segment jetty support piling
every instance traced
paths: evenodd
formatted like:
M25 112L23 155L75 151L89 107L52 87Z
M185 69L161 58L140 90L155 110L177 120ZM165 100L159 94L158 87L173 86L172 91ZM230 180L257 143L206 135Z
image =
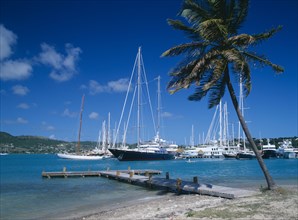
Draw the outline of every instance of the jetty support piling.
M193 183L198 184L198 177L196 176L194 177L193 178Z
M166 179L169 179L169 172L166 172Z

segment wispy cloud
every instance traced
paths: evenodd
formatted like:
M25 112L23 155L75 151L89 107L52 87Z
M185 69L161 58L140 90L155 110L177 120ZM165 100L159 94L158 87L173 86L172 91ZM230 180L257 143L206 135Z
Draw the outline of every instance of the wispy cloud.
M90 94L93 95L100 93L109 93L116 92L114 93L126 92L129 84L129 80L126 78L122 78L120 79L115 81L111 81L109 82L105 85L103 85L94 80L90 80L88 86L84 85L81 86L82 89L88 89Z
M16 35L11 31L4 27L4 25L0 24L0 75L0 79L4 81L13 80L21 80L26 79L31 76L31 74L33 70L31 62L29 60L23 59L15 60L11 59L11 55L13 54L13 47L16 45L17 41L17 35Z
M24 109L28 109L31 107L26 103L20 103L17 107L17 108Z
M76 65L79 59L79 56L82 51L79 47L74 47L70 44L65 44L66 55L57 52L55 48L45 43L44 42L41 46L42 52L39 54L38 61L52 68L51 72L50 73L50 77L56 81L61 82L67 81L71 79L78 71Z
M69 117L73 118L76 117L77 113L75 112L71 112L67 107L62 114L62 116Z
M23 96L27 95L30 90L26 87L21 85L16 85L12 87L12 90L14 94L18 95Z
M42 124L42 129L47 131L51 131L55 130L55 127L51 125L48 125L48 123L44 121L40 124Z
M169 112L162 112L161 116L164 118L169 118L173 117L173 114Z
M92 112L89 114L89 118L93 120L94 120L98 119L99 115L97 112Z
M21 117L18 117L16 121L17 123L22 124L27 124L28 122L29 121Z
M0 24L0 49L1 47L0 54L0 58L1 62L2 60L11 56L13 52L12 50L12 46L13 46L16 44L17 40L17 35L16 35L11 31L5 28L4 25Z
M7 124L27 124L29 121L28 120L21 117L16 118L18 119L12 120L4 120L4 123Z
M49 136L49 138L55 140L56 138L54 134L53 134Z

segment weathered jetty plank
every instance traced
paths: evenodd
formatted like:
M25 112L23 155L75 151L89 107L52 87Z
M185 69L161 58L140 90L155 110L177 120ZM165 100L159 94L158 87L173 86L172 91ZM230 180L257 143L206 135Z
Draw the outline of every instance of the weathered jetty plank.
M185 181L180 179L170 179L167 172L166 178L153 177L154 174L160 174L162 171L154 170L128 170L117 170L95 171L86 171L66 172L65 170L62 172L42 172L42 177L46 178L69 177L103 177L120 181L137 185L154 188L155 187L180 193L193 193L212 196L225 198L230 199L249 196L254 195L260 192L235 188L219 186L210 184L200 183L197 181L197 177L195 177L193 182L189 181Z
M152 175L161 174L162 172L163 171L155 170L127 170L107 171L68 171L64 170L66 171L56 172L47 172L43 171L42 173L42 177L47 178L58 178L77 177L98 177L102 175L103 174L107 174L108 172L111 176L114 172L116 176L116 172L129 174L131 172L135 173L133 174L144 175Z

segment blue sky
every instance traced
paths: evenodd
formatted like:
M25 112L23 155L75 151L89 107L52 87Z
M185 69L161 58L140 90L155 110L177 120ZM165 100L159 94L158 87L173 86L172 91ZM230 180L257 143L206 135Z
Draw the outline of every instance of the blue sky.
M190 102L186 98L194 91L194 87L171 95L167 93L166 86L170 78L168 74L181 58L160 58L161 53L171 47L189 41L184 35L167 25L166 18L178 19L176 16L182 5L182 0L141 1L133 0L86 0L56 0L52 1L22 0L1 0L0 14L1 104L1 130L16 135L33 135L49 137L62 140L77 140L78 120L82 95L86 94L83 118L82 139L96 141L103 120L107 120L108 113L111 112L111 127L119 120L128 82L139 46L141 47L151 94L156 95L156 83L153 79L160 75L162 92L162 126L161 133L165 139L181 144L189 143L192 125L194 125L196 142L206 134L212 119L215 109L208 109L206 100L199 102ZM282 25L283 29L272 38L258 46L256 50L266 55L272 62L283 66L286 71L278 76L269 68L258 69L252 68L252 91L244 103L248 108L244 113L253 137L259 138L293 136L297 135L297 1L291 0L251 0L248 17L241 31L254 34ZM229 115L229 122L234 124L236 137L237 120L227 92L224 99L228 103ZM233 85L238 89L238 84Z

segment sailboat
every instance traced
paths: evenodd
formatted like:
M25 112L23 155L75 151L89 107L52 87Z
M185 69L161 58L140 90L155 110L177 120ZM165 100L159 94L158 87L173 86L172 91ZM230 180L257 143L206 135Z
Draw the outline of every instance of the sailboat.
M130 80L130 81L125 100L116 135L117 136L121 122L124 111L124 109L127 99L128 94L130 90L131 83L134 73L137 72L137 83L134 92L132 104L137 90L137 108L138 106L137 113L137 148L131 149L127 148L125 145L121 148L115 148L116 136L112 147L108 149L119 161L135 161L158 160L167 160L174 159L174 154L169 153L166 149L167 148L163 145L163 141L160 137L159 131L157 131L155 136L153 140L148 142L142 142L141 139L141 129L140 131L141 126L140 124L141 120L140 116L141 96L141 86L143 82L141 82L142 74L143 72L143 78L147 81L146 76L145 72L143 68L141 68L142 62L141 48L139 46L137 55L136 60ZM148 86L147 88L147 92L149 103L151 103L149 93ZM124 140L126 137L127 124L124 133ZM135 68L137 64L137 71L135 71ZM129 112L129 118L131 112ZM146 81L145 84L147 85Z
M82 99L80 115L80 123L78 135L78 141L76 149L76 153L75 154L65 153L59 153L56 155L60 158L65 159L82 160L96 160L103 159L103 156L99 155L92 155L84 154L80 153L80 138L81 134L82 120L82 116L84 104L84 100L85 96L83 94Z

